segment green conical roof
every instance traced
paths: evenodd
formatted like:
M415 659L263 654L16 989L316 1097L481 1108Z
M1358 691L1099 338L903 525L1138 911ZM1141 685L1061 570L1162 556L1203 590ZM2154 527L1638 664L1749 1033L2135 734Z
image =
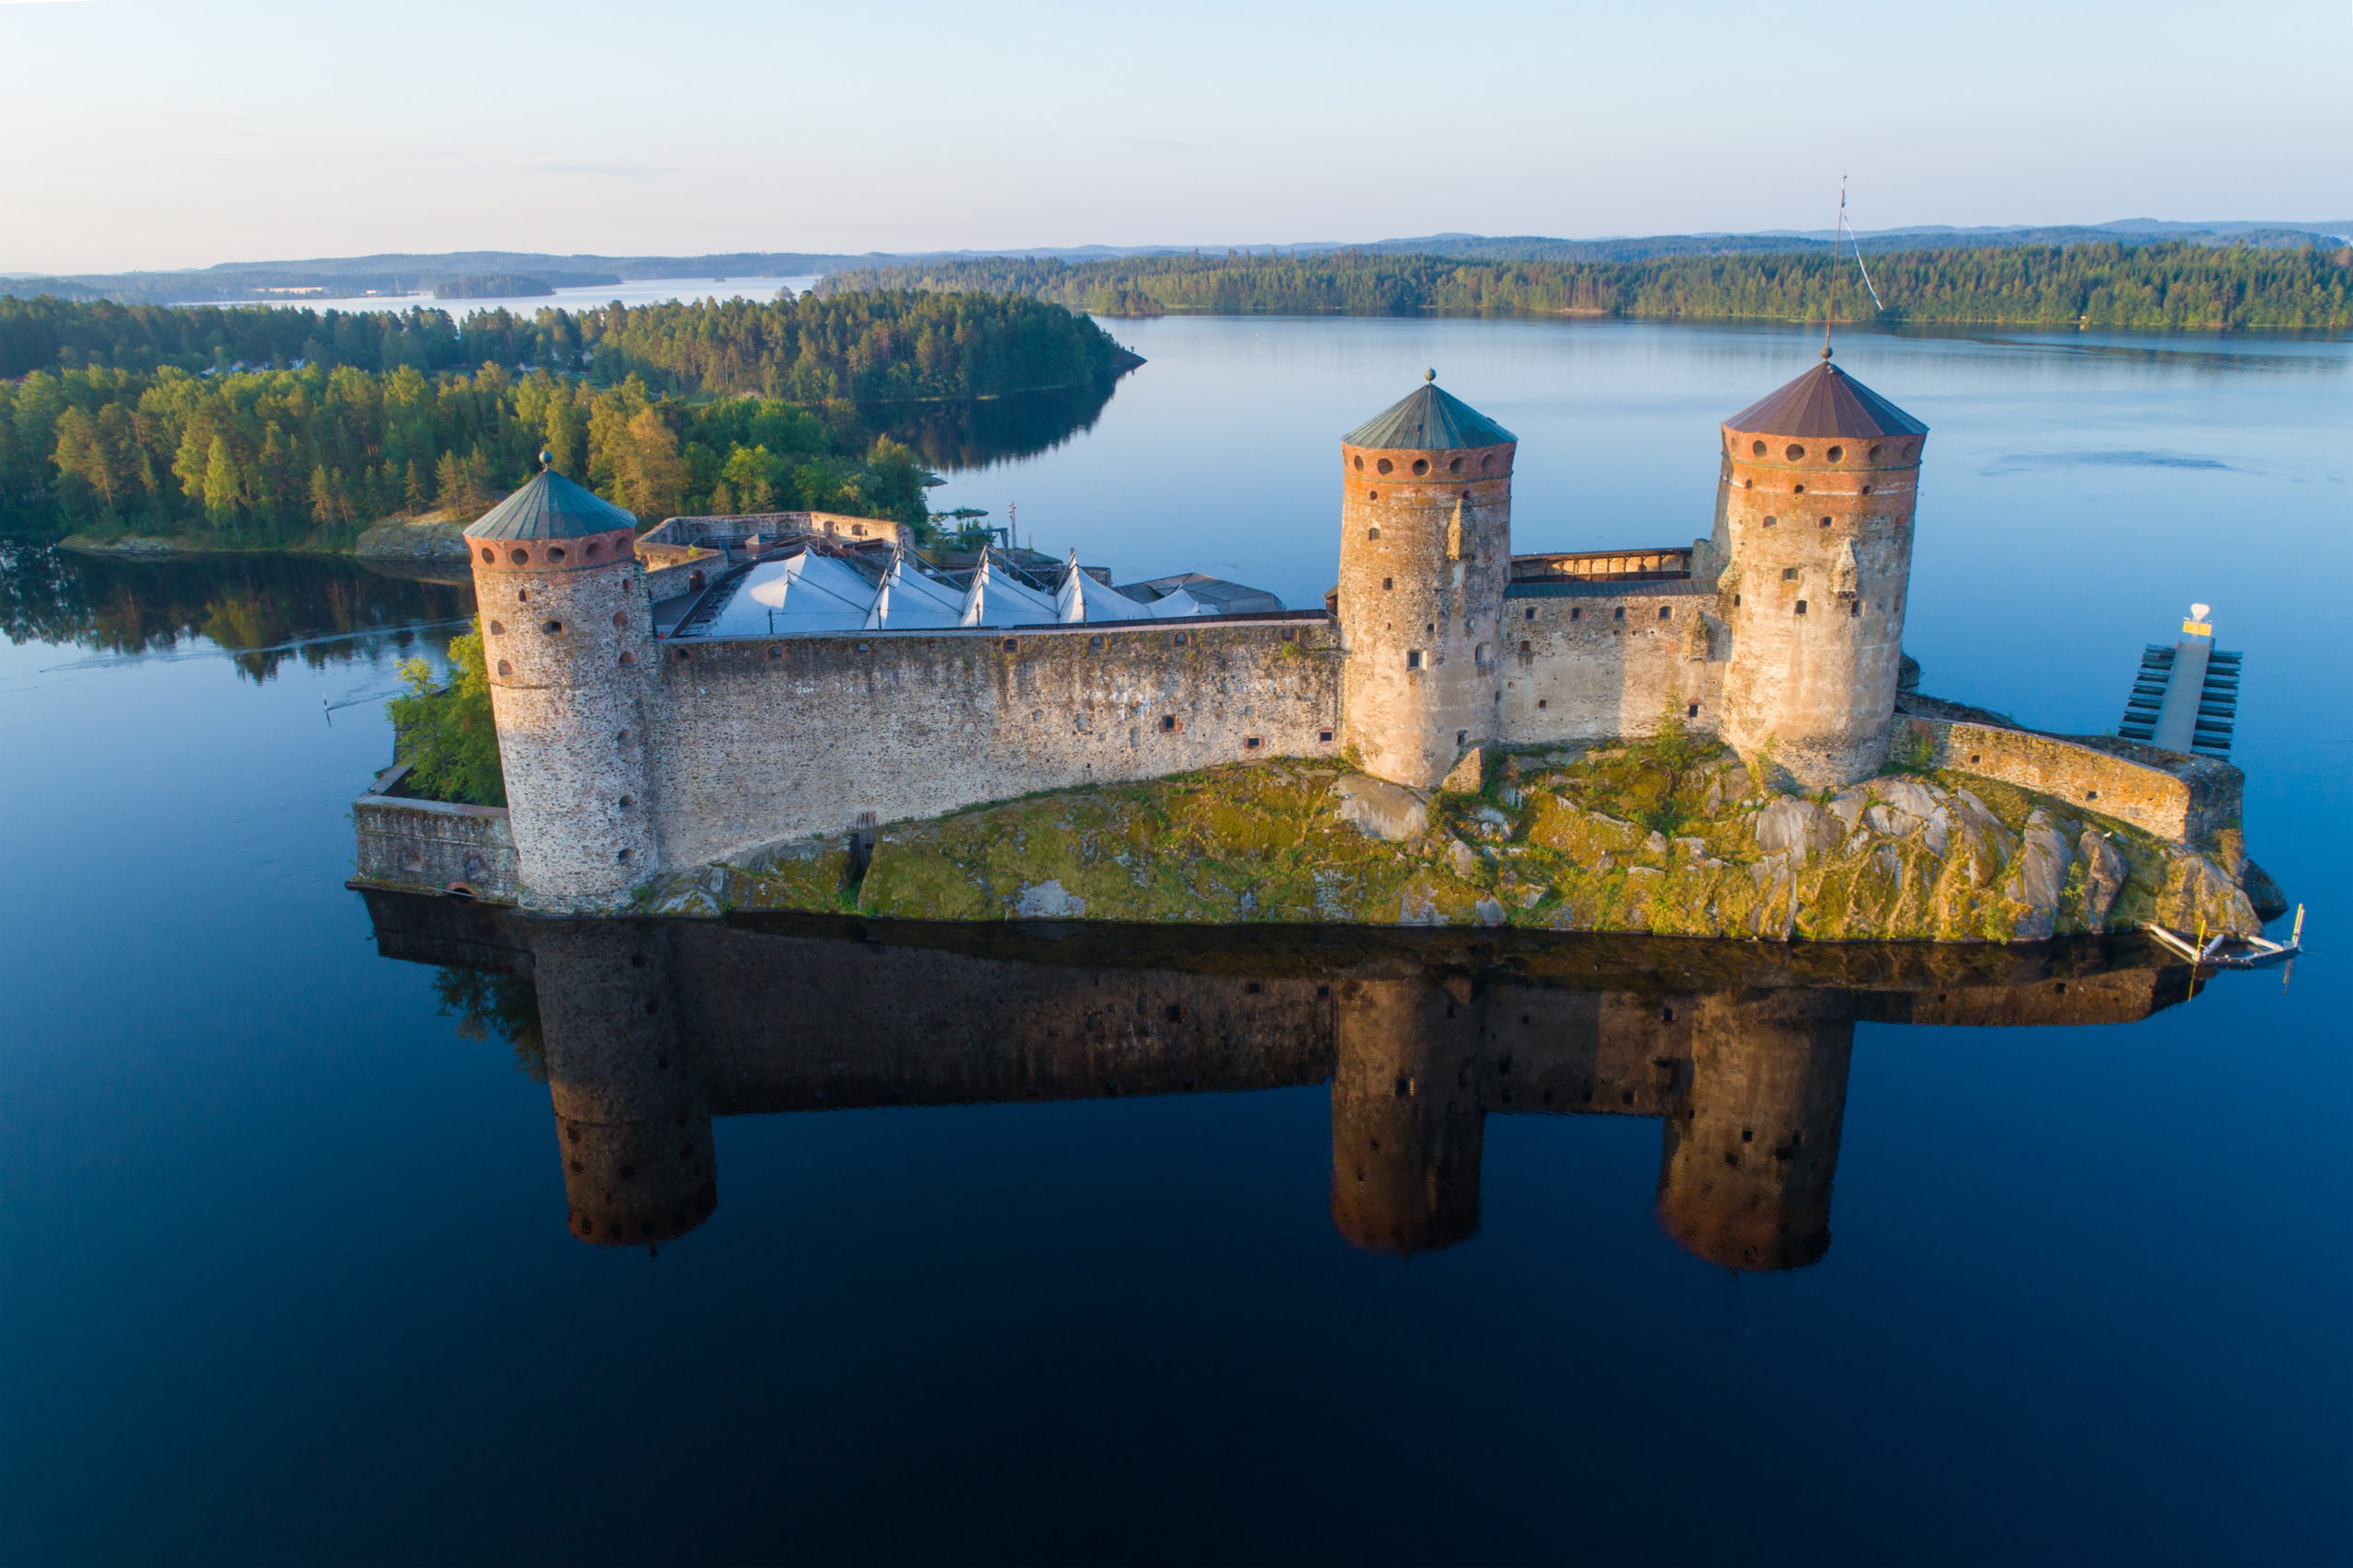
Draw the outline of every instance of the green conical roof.
M1516 436L1464 403L1435 386L1433 371L1421 388L1343 437L1344 444L1359 448L1441 451L1488 447L1516 442Z
M605 533L622 528L636 529L635 517L544 467L540 472L463 530L466 538L483 540L562 539Z

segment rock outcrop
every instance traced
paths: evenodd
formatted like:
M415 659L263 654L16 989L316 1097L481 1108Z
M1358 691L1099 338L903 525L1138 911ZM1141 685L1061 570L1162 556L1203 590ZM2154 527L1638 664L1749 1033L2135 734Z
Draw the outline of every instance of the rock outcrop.
M1229 767L1145 783L1059 792L882 829L868 862L843 838L768 846L727 864L665 876L640 903L648 913L714 915L732 910L804 910L927 920L1051 919L1217 925L1277 922L1425 926L1493 926L1770 939L2024 942L2161 922L2177 929L2252 934L2261 924L2242 882L2249 869L2236 843L2188 849L2064 803L1979 778L1895 775L1812 796L1758 790L1734 758L1705 745L1669 755L1640 743L1576 755L1518 755L1493 761L1484 790L1425 795L1328 764L1289 761Z

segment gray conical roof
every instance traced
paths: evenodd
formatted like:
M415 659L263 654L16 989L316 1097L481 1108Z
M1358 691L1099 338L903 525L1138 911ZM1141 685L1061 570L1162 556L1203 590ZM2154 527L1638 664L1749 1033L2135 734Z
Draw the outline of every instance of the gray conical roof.
M622 528L636 529L636 517L552 471L545 469L465 529L465 538L486 540L562 539L605 533Z
M1517 442L1513 434L1457 398L1435 386L1433 378L1406 397L1343 437L1344 445L1381 449L1451 450L1488 447Z
M1827 358L1773 392L1724 420L1723 427L1733 431L1778 436L1850 438L1927 434L1928 427L1829 362Z

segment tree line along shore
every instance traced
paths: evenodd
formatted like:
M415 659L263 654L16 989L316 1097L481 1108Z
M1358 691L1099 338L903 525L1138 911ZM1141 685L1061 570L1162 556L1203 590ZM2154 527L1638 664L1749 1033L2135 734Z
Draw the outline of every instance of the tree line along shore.
M2353 248L2099 243L1908 251L1868 257L1879 301L1856 279L1854 260L1822 252L1663 256L1631 261L1493 261L1347 251L1304 256L1154 256L1069 263L1048 258L978 258L833 273L817 292L917 289L1024 294L1097 314L1479 312L1605 314L1629 317L1821 321L1834 292L1840 321L1890 324L2051 325L2164 330L2341 330L2353 326Z
M896 291L534 312L528 320L501 309L455 320L445 312L344 312L253 307L165 307L0 297L0 535L45 540L66 536L162 538L193 549L347 548L369 524L389 517L477 512L530 475L543 449L555 465L648 521L676 513L818 509L924 522L923 471L911 449L875 431L865 410L897 403L981 399L1106 381L1138 361L1086 316L1022 295Z

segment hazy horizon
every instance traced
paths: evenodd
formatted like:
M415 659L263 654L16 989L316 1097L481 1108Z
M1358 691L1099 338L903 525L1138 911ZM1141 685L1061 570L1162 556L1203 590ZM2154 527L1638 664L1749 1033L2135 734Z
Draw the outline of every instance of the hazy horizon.
M313 256L231 256L174 267L85 267L72 269L72 275L97 276L199 271L219 267L286 266L369 260L378 257L507 255L589 260L661 255L691 261L737 254L813 254L804 246L745 246L726 253L604 252L556 245L523 247L456 245L439 251L404 250ZM1096 250L1120 251L1257 249L1376 244L1416 236L1383 234L1278 240L1224 237L1210 239L1120 242L1097 241L995 246L940 245L918 252L814 253L900 256L972 254L978 256ZM2353 219L2176 218L2141 216L2063 222L2065 226L2092 227L2122 222L2156 222L2211 226L2247 224L2340 233L2353 225ZM1677 233L1819 237L1825 233L1789 229L1735 231L1712 227L1681 231ZM1982 230L2004 231L2050 225L2006 224L1953 225L1925 222L1912 226L1919 231L1949 228L1965 234ZM1597 243L1654 236L1625 233L1527 236L1532 238ZM0 278L48 277L53 271L14 266L0 258ZM0 6L66 2L63 0L0 0ZM1474 238L1518 238L1451 231L1443 233ZM1866 240L1875 233L1897 231L1859 231Z
M921 0L848 11L710 0L662 11L590 0L562 13L427 0L396 14L301 8L285 0L228 0L197 8L157 0L0 3L21 134L0 151L0 200L15 217L0 265L28 273L168 270L242 260L483 249L624 256L767 251L848 253L1168 244L1281 244L1449 233L1580 237L1827 228L1846 173L1859 228L2084 223L2106 213L2324 213L2353 207L2353 165L2335 117L2352 42L2340 0L2290 0L2255 27L2216 27L2211 8L2178 3L1898 9L1833 0L1802 22L1711 0L1643 9L1497 0L1467 23L1387 0L1268 7L1201 0L1177 28L1039 0L983 10Z

